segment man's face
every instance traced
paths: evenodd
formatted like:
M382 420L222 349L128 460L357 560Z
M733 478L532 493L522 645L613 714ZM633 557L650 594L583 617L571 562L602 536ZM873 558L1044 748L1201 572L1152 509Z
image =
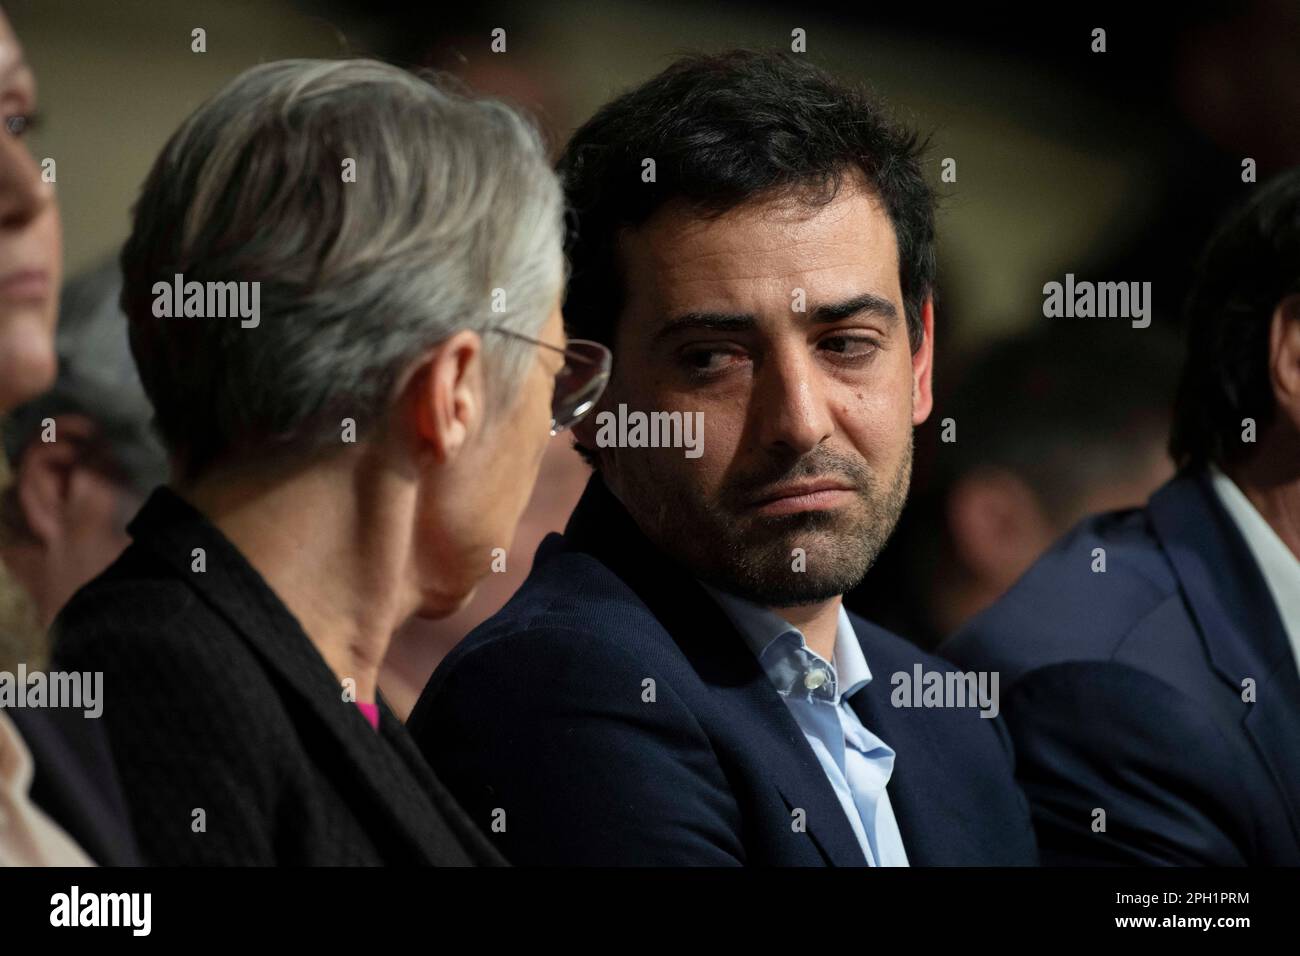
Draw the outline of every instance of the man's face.
M601 474L649 538L703 580L768 607L817 603L843 593L859 582L891 533L903 506L910 476L912 429L930 413L931 309L925 305L926 340L914 355L910 349L900 285L897 244L887 212L871 192L848 180L833 202L818 206L782 201L748 204L719 218L705 219L681 204L669 204L619 242L627 300L615 336L615 373L600 410L703 412L703 455L687 458L681 448L595 448L593 414L579 434L599 454Z

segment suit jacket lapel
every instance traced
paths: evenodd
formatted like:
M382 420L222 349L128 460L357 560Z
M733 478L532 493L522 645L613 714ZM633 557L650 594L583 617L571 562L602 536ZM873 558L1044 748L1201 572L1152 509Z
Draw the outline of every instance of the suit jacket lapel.
M866 860L841 805L822 768L801 730L767 677L755 664L753 676L742 684L718 683L712 685L714 691L727 700L736 713L737 725L759 729L765 738L761 744L764 751L764 770L791 812L802 809L808 832L828 862L836 866L865 866ZM728 628L732 633L719 629L710 633L721 641L741 640L729 623L725 621L720 627Z
M1147 509L1157 536L1180 582L1181 591L1193 613L1215 669L1235 693L1242 694L1244 678L1252 678L1256 685L1256 702L1251 704L1243 725L1264 760L1287 805L1295 839L1300 842L1300 673L1274 601L1247 545L1204 474L1182 474L1154 494Z
M285 706L319 725L340 753L339 761L322 761L322 768L335 767L342 791L359 795L370 805L370 813L388 821L394 833L393 848L406 849L420 862L469 862L460 846L449 838L426 781L408 774L409 767L377 742L375 732L353 703L343 700L342 687L295 618L238 550L201 514L166 488L158 488L129 528L138 543L150 549L210 604L263 662L274 682L282 687ZM191 552L196 547L206 551L206 571L191 571Z
M729 619L693 578L646 539L627 512L596 474L590 481L565 531L566 545L599 558L636 592L690 661L695 670L734 714L735 725L757 734L765 756L764 771L791 810L803 809L808 832L830 864L847 866L867 863L838 799L797 723Z
M933 831L934 820L925 803L933 795L920 788L916 764L918 742L903 734L909 746L901 750L896 746L900 739L890 719L898 712L887 705L887 686L881 683L880 675L874 672L872 681L852 696L849 702L862 723L896 751L896 758L887 789L891 806L897 822L910 866L931 865L934 861L929 839ZM864 646L864 653L870 661L870 648ZM908 733L914 732L915 727L908 727Z
M873 671L873 680L849 699L861 722L895 750L896 759L887 790L911 866L947 865L962 859L979 860L984 849L971 841L971 834L980 833L987 823L976 816L982 808L971 806L968 791L944 785L945 752L952 744L936 736L943 733L943 726L936 720L937 712L896 708L890 704L891 685L886 674L891 665L877 654L878 669ZM853 623L868 660L874 659L869 639L871 625L855 616ZM959 792L965 799L953 799Z

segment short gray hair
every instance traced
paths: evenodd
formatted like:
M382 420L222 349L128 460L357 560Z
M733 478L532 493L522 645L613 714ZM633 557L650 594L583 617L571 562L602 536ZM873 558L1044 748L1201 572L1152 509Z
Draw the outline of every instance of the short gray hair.
M123 257L123 307L130 322L132 348L160 435L189 478L233 454L318 451L339 442L343 418L354 419L359 439L387 413L397 381L416 359L456 330L501 327L534 337L549 315L566 281L562 243L564 202L536 128L508 106L454 90L445 79L419 77L376 60L276 61L247 70L187 119L168 142L145 183ZM154 315L154 283L171 281L178 272L189 282L260 282L260 325L246 329L237 318L159 318ZM499 407L511 394L534 347L506 336L485 337L493 400ZM355 181L343 181L347 160L355 162Z

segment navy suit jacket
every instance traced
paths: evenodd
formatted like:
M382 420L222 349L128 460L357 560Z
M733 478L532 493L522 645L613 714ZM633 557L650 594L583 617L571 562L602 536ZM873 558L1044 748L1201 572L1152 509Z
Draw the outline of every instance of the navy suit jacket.
M529 578L502 611L473 631L438 667L408 725L441 779L511 861L526 864L659 865L866 865L859 844L810 745L737 630L697 582L651 545L597 475L590 483L563 536L551 535L542 543ZM896 709L890 705L890 674L914 668L952 669L907 642L855 616L851 619L875 679L850 701L864 723L898 753L888 790L911 864L1011 865L1037 862L1027 804L1013 781L1012 747L1003 727L974 710Z
M4 710L13 721L33 759L34 770L30 793L31 800L53 820L98 864L116 866L139 865L141 861L106 736L98 720L84 717L80 710L55 708L39 709L8 708Z
M1300 864L1300 674L1273 600L1243 538L1219 502L1205 473L1181 474L1157 492L1145 508L1089 518L1035 564L1005 596L941 649L961 666L1000 670L1004 713L1015 741L1021 782L1030 799L1045 864ZM1104 549L1105 573L1092 571L1095 549ZM1092 829L1096 809L1105 810L1105 832ZM1253 685L1254 703L1242 698Z

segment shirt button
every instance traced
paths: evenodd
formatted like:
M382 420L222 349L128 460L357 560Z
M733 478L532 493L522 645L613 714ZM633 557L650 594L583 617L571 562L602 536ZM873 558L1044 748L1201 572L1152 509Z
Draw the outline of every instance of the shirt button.
M824 670L820 669L816 669L808 672L804 677L803 681L805 688L811 691L815 691L826 683L828 676Z

